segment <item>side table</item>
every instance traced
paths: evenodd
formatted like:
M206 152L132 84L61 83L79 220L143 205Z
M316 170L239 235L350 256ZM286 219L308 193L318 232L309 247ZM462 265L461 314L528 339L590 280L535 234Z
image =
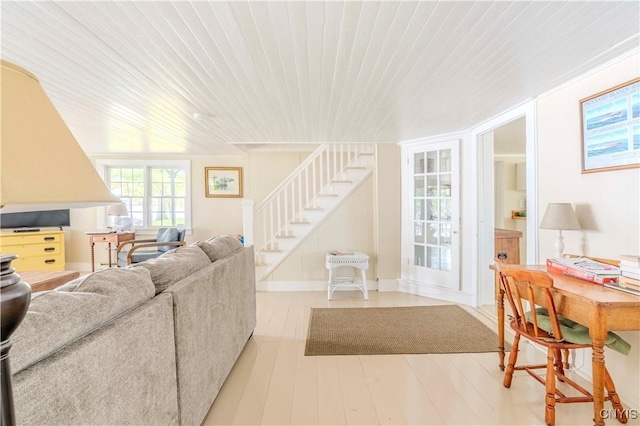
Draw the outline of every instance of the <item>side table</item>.
M111 233L98 233L86 232L89 236L89 241L91 249L91 258L92 272L95 272L94 249L95 243L107 243L108 245L109 267L113 266L112 265L111 246L113 243L116 248L120 243L136 239L135 238L135 232L127 232L119 233L115 232Z
M332 300L332 295L337 287L352 287L360 289L363 292L365 301L369 299L366 278L366 271L369 266L368 262L369 258L366 253L358 252L340 252L334 251L326 254L326 267L329 271L328 293L327 294L328 300ZM341 277L335 276L335 269L344 266L349 266L360 270L361 278L353 277Z

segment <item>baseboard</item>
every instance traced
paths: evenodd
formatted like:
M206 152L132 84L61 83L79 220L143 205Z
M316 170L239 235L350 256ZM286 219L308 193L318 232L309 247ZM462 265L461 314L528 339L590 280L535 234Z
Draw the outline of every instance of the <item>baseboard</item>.
M322 291L326 292L328 283L324 280L312 280L300 281L297 280L293 281L256 281L256 291L269 291L273 292L284 291ZM373 291L378 290L378 283L373 280L368 280L367 283L368 290ZM352 290L350 289L343 289L339 288L334 291L339 291Z
M398 291L411 294L448 301L475 307L476 303L476 298L475 294L457 291L452 290L440 287L429 286L413 281L402 279L400 278Z

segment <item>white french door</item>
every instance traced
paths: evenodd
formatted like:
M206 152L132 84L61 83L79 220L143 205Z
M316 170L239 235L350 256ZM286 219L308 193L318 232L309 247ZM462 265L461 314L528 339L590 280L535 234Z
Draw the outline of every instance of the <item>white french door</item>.
M406 160L403 174L404 186L403 209L403 277L419 285L442 287L452 290L459 290L460 252L459 248L460 224L459 206L460 202L460 177L459 140L445 141L406 147Z

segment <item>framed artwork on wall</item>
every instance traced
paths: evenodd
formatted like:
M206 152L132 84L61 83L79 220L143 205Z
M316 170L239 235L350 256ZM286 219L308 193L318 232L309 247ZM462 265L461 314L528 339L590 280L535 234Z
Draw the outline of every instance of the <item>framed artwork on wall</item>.
M242 169L241 167L205 167L205 181L206 197L221 198L242 198L243 194Z
M587 173L640 167L640 77L581 100L580 102L582 129L582 173Z

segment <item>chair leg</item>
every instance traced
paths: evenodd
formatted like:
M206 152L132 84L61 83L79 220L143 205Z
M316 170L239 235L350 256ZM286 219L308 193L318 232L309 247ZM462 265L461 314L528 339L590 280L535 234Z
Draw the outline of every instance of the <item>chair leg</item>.
M569 359L570 351L567 349L563 349L562 352L563 355L562 360L563 358L564 369L569 369L570 367Z
M615 390L615 386L611 377L607 369L605 367L605 388L607 392L613 407L616 413L616 419L621 423L627 423L628 419L620 400L619 396Z
M555 396L556 389L555 380L555 351L549 348L547 352L547 370L545 380L546 389L545 404L546 402L545 411L545 423L549 426L555 426L555 405L556 401Z
M564 370L563 357L560 349L555 349L554 351L555 363L556 370L560 375L564 375ZM558 378L561 382L565 381L559 377Z
M507 367L505 371L505 374L503 382L503 387L510 388L517 359L518 349L520 337L520 333L516 333L512 346L510 353Z

